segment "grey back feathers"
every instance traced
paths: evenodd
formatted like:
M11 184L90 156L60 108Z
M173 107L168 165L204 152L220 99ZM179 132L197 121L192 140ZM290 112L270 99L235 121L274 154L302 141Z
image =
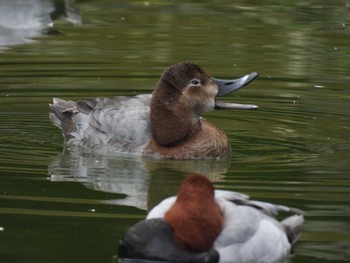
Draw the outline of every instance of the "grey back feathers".
M59 99L54 99L50 107L52 111L50 114L50 119L56 126L60 128L67 144L86 146L92 148L100 148L108 146L114 149L119 149L120 152L131 152L140 151L142 147L152 138L151 133L149 117L151 94L129 97L119 96L111 98L102 98L83 100L76 102Z

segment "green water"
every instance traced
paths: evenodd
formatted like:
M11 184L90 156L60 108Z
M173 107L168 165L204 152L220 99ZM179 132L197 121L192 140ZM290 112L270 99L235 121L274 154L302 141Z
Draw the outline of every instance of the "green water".
M344 1L186 1L135 1L88 0L74 2L69 9L70 21L55 11L55 29L41 35L42 30L17 29L13 35L26 35L14 44L4 46L6 36L12 35L2 27L4 19L0 19L0 84L0 262L115 262L117 242L127 228L145 216L147 210L164 198L174 194L183 177L191 171L206 173L214 182L217 188L233 190L249 194L252 198L300 208L306 212L306 225L291 262L348 262L350 258L350 25L350 1ZM227 161L149 161L136 158L94 154L76 149L63 149L61 132L49 122L47 105L56 97L74 100L99 96L131 95L151 92L164 68L181 61L191 61L200 65L209 73L218 78L238 77L252 71L260 72L260 77L243 90L226 98L229 102L259 104L259 111L215 111L205 114L206 118L223 129L229 136L233 151L231 159ZM33 5L44 2L52 12L63 8L63 1L32 1ZM10 14L24 17L19 10L9 10L6 1L0 3L0 17Z

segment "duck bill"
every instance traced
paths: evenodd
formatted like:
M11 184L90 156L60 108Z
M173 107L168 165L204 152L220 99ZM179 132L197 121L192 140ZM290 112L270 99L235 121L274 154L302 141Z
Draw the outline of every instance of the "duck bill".
M229 80L224 80L220 79L212 78L215 82L219 88L217 96L224 96L238 90L242 88L251 82L256 78L258 77L258 73L254 72L237 79ZM256 109L259 107L255 105L243 104L231 103L216 101L215 104L215 108L220 109L224 108L227 109Z

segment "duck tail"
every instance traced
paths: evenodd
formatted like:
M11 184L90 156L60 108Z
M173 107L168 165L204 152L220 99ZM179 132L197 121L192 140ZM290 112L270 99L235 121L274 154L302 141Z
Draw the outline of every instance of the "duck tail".
M77 129L76 125L73 119L74 115L76 114L77 110L76 102L72 101L67 101L62 99L56 98L54 98L52 104L48 104L52 112L49 113L50 118L53 124L59 128L61 130L64 137L66 143L70 138L74 137L73 136L72 133L76 131Z
M304 224L304 219L303 215L293 215L283 220L281 223L284 227L285 228L288 239L293 249L293 246L299 238L301 234L302 230L303 222ZM291 254L293 251L292 249Z

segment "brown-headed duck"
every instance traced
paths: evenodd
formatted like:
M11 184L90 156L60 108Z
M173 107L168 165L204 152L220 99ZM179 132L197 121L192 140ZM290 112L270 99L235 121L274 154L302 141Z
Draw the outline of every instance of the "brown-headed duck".
M204 112L219 108L234 109L254 109L258 106L222 102L215 100L219 96L223 96L244 87L259 75L255 72L251 73L243 77L232 80L224 80L212 78L200 67L192 63L179 63L170 67L163 73L153 94L146 94L130 97L118 96L110 98L101 98L82 100L77 102L55 98L50 106L51 110L50 118L54 125L61 129L66 143L70 145L78 145L90 148L97 148L109 151L130 153L157 158L180 159L215 158L228 157L232 150L227 136L223 131L199 116Z
M280 262L287 259L292 252L293 246L300 236L304 219L301 210L259 201L250 200L248 196L235 192L214 189L207 177L197 174L192 174L183 181L176 196L167 198L151 210L145 219L130 227L119 242L118 251L119 257L125 259L132 259L155 260L173 262L196 262L201 263L208 262L255 263ZM280 221L276 221L275 216L280 211L296 213Z

